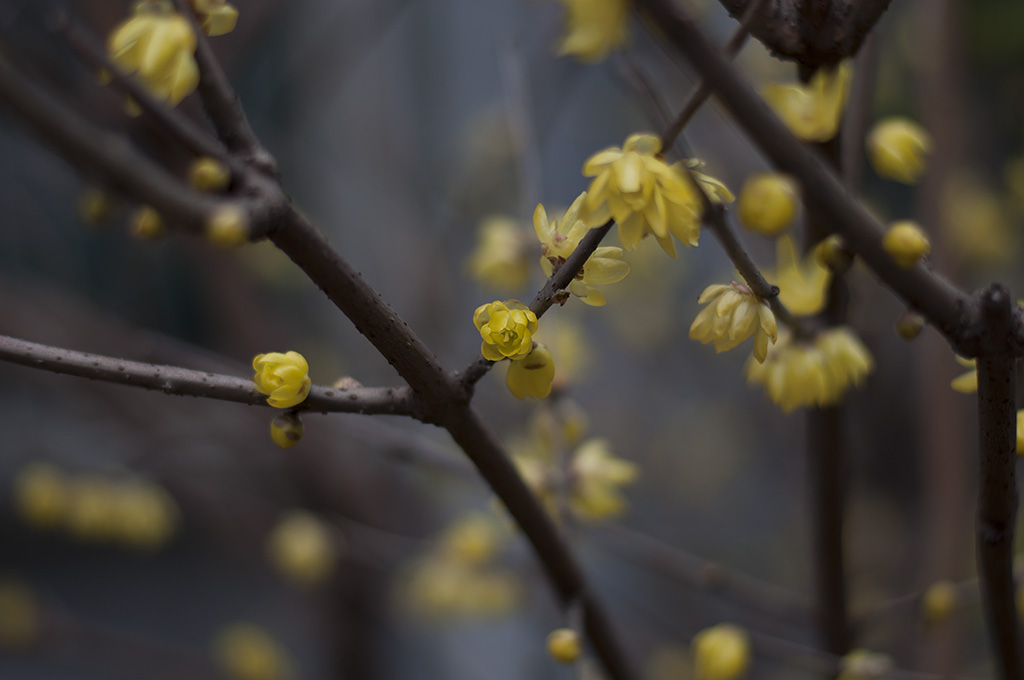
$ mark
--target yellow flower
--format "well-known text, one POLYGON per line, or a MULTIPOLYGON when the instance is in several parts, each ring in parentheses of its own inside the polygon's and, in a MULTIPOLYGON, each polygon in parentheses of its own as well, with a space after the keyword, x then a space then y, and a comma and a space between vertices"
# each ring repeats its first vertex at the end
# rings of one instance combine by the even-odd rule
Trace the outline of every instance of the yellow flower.
POLYGON ((507 386, 517 398, 523 399, 527 396, 538 398, 546 398, 550 393, 555 374, 555 366, 551 354, 543 344, 537 344, 529 354, 518 360, 512 361, 509 367, 507 377, 507 386))
POLYGON ((972 359, 965 359, 959 356, 954 356, 957 362, 970 370, 958 376, 951 381, 951 387, 956 391, 966 394, 974 393, 978 390, 976 361, 972 359))
POLYGON ((41 618, 35 594, 26 584, 11 580, 1 580, 0 585, 0 648, 23 648, 33 643, 39 636, 41 629, 41 618))
POLYGON ((155 97, 175 105, 195 89, 199 81, 199 70, 194 58, 196 38, 190 23, 185 17, 174 12, 169 4, 140 2, 136 7, 134 16, 114 28, 107 41, 107 50, 112 62, 126 73, 135 74, 145 83, 155 97))
POLYGON ((50 464, 38 462, 32 462, 19 469, 14 478, 13 487, 14 504, 17 512, 31 527, 38 529, 48 529, 59 525, 66 517, 69 504, 69 485, 61 471, 50 464))
POLYGON ((196 12, 200 21, 201 28, 206 35, 214 37, 231 32, 235 27, 238 16, 238 10, 224 0, 191 0, 192 7, 196 12))
POLYGON ((221 192, 227 188, 231 180, 231 170, 223 163, 213 157, 203 156, 194 160, 189 168, 189 180, 191 184, 201 191, 208 192, 221 192))
POLYGON ((602 60, 607 54, 625 43, 629 37, 628 22, 629 0, 563 0, 566 12, 567 32, 558 49, 559 56, 571 55, 584 62, 592 63, 602 60))
POLYGON ((793 315, 800 316, 809 316, 819 313, 824 307, 831 276, 830 270, 823 266, 814 252, 807 255, 802 262, 798 259, 795 245, 791 237, 787 235, 779 238, 776 245, 776 253, 778 269, 774 276, 765 275, 779 287, 779 299, 793 315))
POLYGON ((843 326, 828 329, 819 333, 815 340, 815 347, 822 353, 829 375, 829 385, 832 391, 826 403, 836 403, 851 386, 860 387, 867 376, 872 372, 874 367, 872 355, 850 328, 843 326))
MULTIPOLYGON (((620 239, 625 249, 634 250, 645 236, 652 233, 666 252, 675 257, 674 236, 688 247, 698 244, 702 206, 696 188, 678 163, 670 167, 659 155, 661 143, 657 137, 647 134, 636 134, 629 137, 622 148, 610 147, 595 154, 586 161, 582 174, 593 178, 580 209, 581 219, 591 227, 599 226, 612 217, 617 222, 620 239)), ((721 200, 723 186, 715 182, 709 189, 715 198, 721 200)), ((714 182, 706 177, 705 183, 714 182)))
POLYGON ((291 412, 287 412, 277 416, 271 421, 270 432, 272 441, 283 449, 289 449, 300 441, 304 434, 304 426, 298 413, 291 412))
POLYGON ((922 600, 922 608, 925 620, 930 624, 936 624, 948 619, 957 605, 958 598, 956 586, 948 581, 942 580, 934 583, 926 590, 922 600))
POLYGON ((456 521, 446 532, 441 540, 440 551, 448 558, 470 565, 484 564, 494 558, 500 548, 503 536, 498 524, 493 517, 479 513, 472 513, 456 521))
POLYGON ((224 204, 214 209, 207 219, 205 226, 205 233, 208 240, 216 246, 228 250, 236 248, 246 243, 250 237, 250 225, 248 213, 236 204, 224 204))
POLYGON ((774 236, 784 231, 793 221, 797 213, 799 185, 791 178, 780 173, 760 173, 748 178, 741 189, 738 201, 738 215, 741 222, 747 229, 765 236, 774 236))
POLYGON ((114 533, 127 545, 144 550, 153 550, 162 546, 173 536, 179 520, 180 512, 176 503, 164 488, 152 482, 141 480, 132 480, 117 484, 113 496, 114 517, 115 521, 114 533))
POLYGON ((832 139, 838 131, 849 88, 852 70, 848 61, 844 61, 833 70, 819 69, 807 85, 784 85, 774 84, 765 87, 762 94, 768 104, 795 136, 805 141, 822 142, 832 139))
POLYGON ((161 237, 165 232, 165 227, 162 219, 157 211, 150 206, 142 206, 134 212, 131 218, 131 230, 133 235, 142 240, 151 240, 161 237))
POLYGON ((696 680, 733 680, 742 676, 749 667, 751 656, 749 637, 742 628, 729 624, 720 624, 700 631, 694 638, 692 644, 696 680))
POLYGON ((915 184, 925 170, 925 159, 931 149, 932 143, 931 136, 917 123, 908 119, 899 117, 886 119, 876 124, 865 140, 870 161, 875 170, 880 176, 898 181, 905 184, 915 184))
POLYGON ((616 457, 611 451, 609 441, 602 439, 591 439, 582 443, 573 455, 569 471, 570 477, 569 500, 570 507, 576 515, 585 519, 598 520, 620 515, 625 511, 627 503, 618 488, 631 483, 636 479, 638 472, 634 464, 616 457))
POLYGON ((570 628, 560 628, 551 632, 547 638, 547 648, 550 655, 556 660, 562 663, 571 663, 579 659, 581 652, 581 642, 578 633, 570 628))
POLYGON ((763 362, 767 353, 769 342, 774 343, 777 339, 777 325, 774 315, 766 303, 755 295, 744 285, 735 282, 729 285, 717 284, 707 287, 698 299, 699 304, 709 303, 696 317, 690 328, 689 337, 704 344, 713 342, 716 352, 727 351, 737 346, 752 335, 755 336, 754 355, 758 362, 763 362))
POLYGON ((529 275, 529 265, 527 259, 528 239, 518 222, 511 218, 503 216, 493 216, 486 219, 480 226, 478 232, 478 242, 467 263, 469 274, 476 281, 489 288, 500 290, 517 290, 525 284, 529 275))
POLYGON ((255 389, 261 393, 268 396, 267 403, 275 408, 291 408, 305 400, 311 388, 311 382, 308 376, 308 363, 299 352, 290 351, 285 353, 274 352, 256 355, 253 360, 253 367, 256 372, 252 379, 255 389))
POLYGON ((71 480, 68 489, 68 506, 66 518, 67 529, 75 538, 88 541, 96 541, 105 540, 116 536, 120 528, 118 514, 120 510, 117 504, 117 484, 99 475, 81 475, 71 480))
MULTIPOLYGON (((540 262, 545 275, 549 277, 564 264, 589 229, 579 216, 581 206, 587 195, 584 191, 572 204, 561 220, 549 220, 543 205, 538 204, 533 217, 535 231, 541 243, 542 256, 540 262)), ((630 265, 623 260, 623 250, 616 247, 597 247, 568 286, 569 292, 578 297, 585 303, 592 306, 603 306, 606 302, 604 295, 591 287, 620 282, 630 271, 630 265)))
POLYGON ((537 317, 527 306, 516 300, 508 300, 504 302, 497 301, 477 307, 473 316, 474 324, 482 336, 481 352, 488 361, 497 361, 507 358, 517 360, 526 357, 533 349, 533 335, 537 329, 537 317))
POLYGON ((260 627, 246 623, 233 623, 226 627, 219 633, 215 642, 215 652, 220 666, 231 680, 287 680, 293 677, 292 662, 286 650, 268 633, 260 627))
POLYGON ((855 649, 844 656, 840 661, 840 672, 837 680, 877 680, 885 675, 891 669, 892 661, 887 655, 864 649, 855 649))
POLYGON ((1015 220, 1012 220, 1003 198, 978 178, 968 173, 958 172, 945 183, 942 193, 941 225, 946 238, 946 247, 960 259, 975 267, 980 267, 1010 262, 1014 258, 1019 246, 1015 220))
POLYGON ((301 585, 311 585, 323 582, 333 570, 338 557, 337 543, 329 526, 315 515, 302 510, 291 510, 280 518, 270 532, 267 543, 267 552, 272 565, 284 576, 290 580, 301 585))
POLYGON ((913 268, 924 257, 930 252, 930 243, 923 231, 914 221, 900 221, 892 224, 883 236, 883 247, 899 266, 906 268, 913 268))

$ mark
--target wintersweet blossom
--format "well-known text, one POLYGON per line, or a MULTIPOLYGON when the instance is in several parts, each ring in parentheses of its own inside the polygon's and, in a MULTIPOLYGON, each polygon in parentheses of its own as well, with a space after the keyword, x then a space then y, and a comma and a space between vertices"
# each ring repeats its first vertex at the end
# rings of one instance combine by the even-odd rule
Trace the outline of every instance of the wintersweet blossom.
POLYGON ((912 268, 930 252, 930 243, 924 232, 917 223, 907 220, 894 222, 884 234, 882 243, 885 250, 896 262, 901 268, 912 268))
MULTIPOLYGON (((582 192, 560 220, 550 220, 542 204, 538 204, 533 217, 535 231, 541 244, 542 255, 540 263, 545 275, 549 277, 565 263, 589 229, 579 217, 582 204, 588 193, 582 192)), ((623 249, 616 247, 598 247, 587 260, 566 289, 590 306, 603 306, 606 302, 604 295, 592 287, 619 282, 630 272, 630 265, 623 260, 623 249)))
POLYGON ((533 335, 537 330, 537 317, 527 306, 516 300, 508 300, 504 302, 498 301, 479 306, 474 312, 473 320, 482 337, 481 352, 488 361, 499 361, 505 358, 516 360, 525 358, 533 349, 533 335))
POLYGON ((892 668, 892 660, 888 655, 864 649, 854 649, 840 659, 840 672, 836 680, 876 680, 885 676, 892 668))
POLYGON ((217 635, 214 645, 215 655, 218 665, 227 677, 233 680, 291 680, 294 676, 294 662, 285 648, 264 629, 256 625, 242 622, 236 622, 224 627, 217 635))
POLYGON ((556 660, 562 663, 571 663, 576 661, 581 655, 582 647, 579 635, 576 631, 570 628, 560 628, 551 632, 547 638, 547 648, 550 655, 556 660))
POLYGON ((689 337, 704 344, 713 343, 717 353, 734 348, 751 336, 755 335, 754 356, 758 362, 763 362, 767 353, 769 342, 774 343, 778 336, 776 319, 767 303, 758 297, 745 285, 734 282, 728 285, 716 284, 707 287, 699 297, 698 304, 708 304, 696 317, 690 328, 689 337))
POLYGON ((555 367, 551 353, 544 345, 538 343, 528 355, 521 359, 510 363, 507 376, 507 386, 517 398, 523 399, 527 396, 538 398, 546 398, 550 393, 555 374, 555 367))
POLYGON ((470 275, 474 280, 491 289, 507 291, 519 290, 526 282, 529 276, 529 265, 527 257, 531 242, 517 220, 507 216, 495 215, 487 218, 482 222, 478 230, 478 242, 467 262, 467 268, 470 275))
POLYGON ((923 596, 921 609, 925 620, 928 624, 934 625, 948 620, 954 611, 960 598, 956 586, 948 580, 939 580, 928 587, 923 596))
POLYGON ((738 214, 741 224, 748 229, 764 236, 775 236, 786 230, 796 217, 799 200, 799 185, 789 176, 778 173, 758 173, 748 178, 744 183, 740 192, 738 202, 738 214))
POLYGON ((932 147, 932 137, 917 123, 909 119, 896 117, 886 119, 878 123, 867 136, 865 143, 872 166, 879 175, 906 184, 915 184, 924 172, 926 165, 926 158, 932 147))
POLYGON ((633 463, 616 457, 613 453, 607 440, 597 438, 584 441, 575 452, 569 470, 570 478, 569 504, 574 513, 583 519, 598 520, 620 515, 626 510, 626 501, 620 491, 620 487, 632 483, 638 475, 637 467, 633 463))
POLYGON ((213 37, 231 32, 235 27, 238 16, 238 9, 223 0, 190 0, 193 8, 197 13, 203 32, 207 35, 213 37))
POLYGON ((279 518, 271 530, 266 543, 267 555, 273 567, 287 579, 299 585, 308 586, 324 582, 333 570, 338 558, 338 543, 328 523, 306 510, 290 510, 279 518))
POLYGON ((830 140, 837 134, 848 93, 852 70, 847 60, 832 69, 819 69, 806 85, 786 84, 775 84, 766 86, 762 93, 768 104, 795 136, 805 141, 822 142, 830 140))
POLYGON ((174 106, 195 89, 199 81, 199 70, 194 58, 196 39, 190 20, 174 11, 169 2, 141 2, 136 5, 135 15, 114 28, 107 41, 107 50, 112 62, 126 73, 134 74, 159 98, 174 106))
POLYGON ((1024 456, 1024 410, 1018 410, 1016 422, 1016 451, 1019 456, 1024 456))
MULTIPOLYGON (((636 134, 628 137, 622 148, 610 147, 590 156, 583 168, 583 175, 593 178, 580 209, 580 217, 590 227, 600 226, 612 217, 616 220, 621 243, 628 250, 635 249, 646 235, 653 234, 665 251, 674 257, 676 252, 672 237, 678 238, 687 248, 698 244, 702 206, 698 191, 681 163, 669 166, 660 155, 661 145, 658 137, 648 134, 636 134)), ((719 181, 695 173, 713 199, 720 202, 732 200, 732 195, 719 181)))
POLYGON ((693 639, 692 646, 696 680, 733 680, 743 675, 749 666, 751 658, 751 650, 749 637, 743 629, 731 624, 720 624, 700 631, 693 639))
POLYGON ((571 55, 583 62, 592 63, 602 60, 612 51, 627 42, 629 37, 628 22, 629 4, 628 0, 563 0, 566 13, 567 32, 558 49, 559 55, 571 55))
POLYGON ((311 381, 308 375, 308 363, 302 355, 294 351, 283 353, 274 352, 256 355, 253 360, 253 368, 256 372, 252 379, 255 389, 268 397, 267 401, 269 405, 278 408, 291 408, 305 400, 310 392, 311 381))
POLYGON ((831 276, 830 270, 822 265, 818 257, 812 252, 800 260, 797 255, 796 248, 792 238, 786 235, 779 238, 776 244, 776 259, 778 268, 774 275, 766 274, 779 288, 779 299, 791 313, 797 316, 809 316, 819 313, 824 307, 831 276))

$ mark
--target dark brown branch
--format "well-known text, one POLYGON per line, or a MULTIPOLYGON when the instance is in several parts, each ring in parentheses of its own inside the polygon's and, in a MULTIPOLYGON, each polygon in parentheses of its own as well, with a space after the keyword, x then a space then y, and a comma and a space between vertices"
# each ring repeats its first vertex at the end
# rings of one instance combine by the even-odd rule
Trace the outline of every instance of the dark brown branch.
MULTIPOLYGON (((55 347, 0 335, 0 360, 57 373, 160 391, 172 395, 200 397, 251 405, 267 405, 266 396, 256 391, 250 379, 183 368, 139 362, 55 347)), ((372 414, 407 415, 421 420, 425 419, 425 410, 408 387, 369 388, 365 387, 343 390, 331 387, 313 386, 308 399, 295 408, 309 411, 372 414)))

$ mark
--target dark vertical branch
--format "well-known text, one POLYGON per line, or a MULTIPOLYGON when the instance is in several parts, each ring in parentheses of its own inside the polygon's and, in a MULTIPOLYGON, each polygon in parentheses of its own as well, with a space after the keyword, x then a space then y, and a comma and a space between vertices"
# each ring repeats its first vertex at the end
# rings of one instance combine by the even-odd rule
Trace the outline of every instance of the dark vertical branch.
MULTIPOLYGON (((1018 498, 1015 475, 1016 459, 1015 357, 1006 350, 978 357, 978 398, 980 441, 980 462, 977 539, 982 597, 997 658, 998 677, 1007 680, 1020 680, 1022 673, 1018 627, 1015 606, 1012 551, 1018 498)), ((994 342, 1009 335, 1013 303, 1008 290, 1000 284, 993 284, 982 297, 982 313, 989 324, 986 333, 994 342)))

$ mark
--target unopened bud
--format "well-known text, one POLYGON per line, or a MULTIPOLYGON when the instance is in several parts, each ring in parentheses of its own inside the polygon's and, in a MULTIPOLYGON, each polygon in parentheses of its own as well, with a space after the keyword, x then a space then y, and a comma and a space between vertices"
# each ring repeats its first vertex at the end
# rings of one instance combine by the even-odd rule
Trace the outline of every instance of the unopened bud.
POLYGON ((943 580, 931 585, 924 594, 922 602, 923 615, 927 623, 936 624, 948 619, 956 606, 958 598, 956 588, 951 582, 943 580))
POLYGON ((581 654, 581 645, 579 636, 575 631, 570 628, 560 628, 553 631, 548 635, 547 642, 548 653, 556 660, 563 663, 571 663, 577 660, 581 654))
POLYGON ((224 249, 233 249, 241 246, 249 240, 250 232, 249 218, 242 208, 233 204, 227 204, 219 207, 211 214, 206 223, 206 237, 215 245, 224 249))
POLYGON ((87 188, 80 195, 78 201, 78 216, 85 223, 92 226, 97 226, 108 220, 113 210, 114 201, 109 193, 97 188, 87 188))
POLYGON ((913 221, 901 221, 892 224, 883 237, 883 246, 887 253, 903 268, 913 268, 925 256, 930 252, 930 243, 922 229, 913 221))
POLYGON ((794 180, 785 175, 774 173, 762 173, 748 178, 741 189, 738 201, 738 212, 741 223, 748 229, 765 236, 774 236, 779 234, 791 224, 796 215, 798 204, 798 185, 794 180))
POLYGON ((271 437, 276 444, 283 449, 287 449, 295 445, 302 439, 304 432, 304 426, 298 413, 290 411, 279 415, 272 421, 270 429, 271 437))
POLYGON ((901 315, 898 319, 895 326, 896 332, 899 337, 906 341, 910 341, 916 338, 924 327, 926 322, 924 318, 918 313, 908 310, 901 315))
POLYGON ((926 166, 926 156, 930 151, 932 143, 930 135, 917 123, 905 118, 891 118, 878 123, 866 138, 868 156, 876 172, 881 176, 907 184, 915 184, 923 173, 926 166))
POLYGON ((227 166, 219 160, 205 156, 196 159, 191 165, 189 171, 190 182, 200 191, 211 192, 220 192, 227 188, 231 180, 231 173, 227 166))
POLYGON ((165 232, 163 221, 158 212, 153 208, 149 206, 142 206, 132 215, 131 222, 131 233, 137 238, 144 240, 152 240, 163 236, 165 232))
POLYGON ((815 248, 815 256, 818 263, 837 274, 845 272, 852 265, 854 257, 845 244, 841 236, 834 234, 821 241, 815 248))

